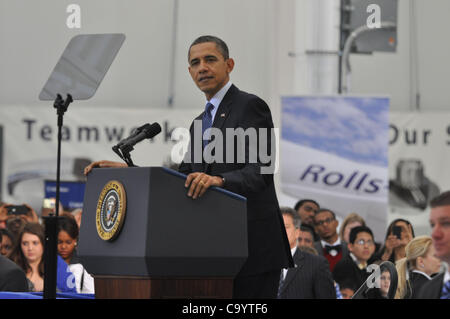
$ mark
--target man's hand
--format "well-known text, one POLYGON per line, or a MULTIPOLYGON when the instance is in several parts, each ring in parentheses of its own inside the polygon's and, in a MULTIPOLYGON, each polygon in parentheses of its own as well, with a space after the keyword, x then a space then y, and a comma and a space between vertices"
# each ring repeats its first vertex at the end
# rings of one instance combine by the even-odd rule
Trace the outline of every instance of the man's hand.
POLYGON ((223 181, 221 177, 217 176, 211 176, 204 173, 196 172, 188 175, 185 183, 185 187, 189 187, 188 193, 187 195, 193 199, 195 199, 202 196, 210 186, 214 186, 223 187, 223 181))
POLYGON ((96 167, 101 168, 107 168, 124 167, 128 167, 127 164, 119 162, 115 162, 106 160, 103 160, 99 161, 93 162, 84 168, 84 175, 88 175, 92 169, 96 167))

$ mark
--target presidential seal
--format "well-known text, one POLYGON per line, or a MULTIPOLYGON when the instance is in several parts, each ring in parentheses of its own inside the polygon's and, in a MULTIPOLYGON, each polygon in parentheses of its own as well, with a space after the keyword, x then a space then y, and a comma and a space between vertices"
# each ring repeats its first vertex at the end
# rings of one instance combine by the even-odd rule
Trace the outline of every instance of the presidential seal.
POLYGON ((124 223, 126 212, 126 195, 124 187, 120 182, 114 180, 109 182, 103 187, 98 200, 96 212, 96 226, 99 237, 106 241, 112 241, 117 237, 124 223))

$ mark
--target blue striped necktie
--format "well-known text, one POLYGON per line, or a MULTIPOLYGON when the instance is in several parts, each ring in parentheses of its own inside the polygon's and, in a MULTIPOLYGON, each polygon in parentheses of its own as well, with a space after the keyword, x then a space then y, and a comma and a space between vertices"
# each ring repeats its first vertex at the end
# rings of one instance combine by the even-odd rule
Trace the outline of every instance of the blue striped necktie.
POLYGON ((210 134, 207 134, 207 136, 204 134, 206 130, 212 126, 212 113, 211 113, 214 107, 214 105, 208 102, 205 107, 205 111, 203 115, 202 122, 202 133, 203 145, 203 149, 209 143, 210 139, 210 134))
POLYGON ((448 280, 444 285, 442 291, 442 293, 440 299, 450 299, 450 280, 448 280))

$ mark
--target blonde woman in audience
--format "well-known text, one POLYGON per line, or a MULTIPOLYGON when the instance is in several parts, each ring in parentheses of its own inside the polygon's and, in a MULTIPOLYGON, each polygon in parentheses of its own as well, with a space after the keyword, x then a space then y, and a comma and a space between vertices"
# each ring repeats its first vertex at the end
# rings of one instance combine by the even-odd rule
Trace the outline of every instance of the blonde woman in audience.
POLYGON ((408 243, 405 249, 406 257, 397 261, 396 266, 398 274, 398 286, 395 298, 398 299, 413 299, 417 298, 418 293, 423 284, 431 280, 431 276, 439 271, 441 264, 439 259, 435 255, 435 250, 432 244, 432 238, 428 236, 418 236, 408 243))
POLYGON ((38 223, 27 223, 19 235, 17 242, 14 249, 11 254, 10 258, 23 269, 29 282, 29 291, 43 291, 44 261, 43 262, 44 244, 44 227, 38 223))
POLYGON ((345 243, 349 243, 349 236, 351 229, 357 226, 366 226, 366 224, 364 220, 361 216, 356 213, 349 213, 343 221, 339 232, 339 236, 341 240, 341 241, 345 241, 345 243))

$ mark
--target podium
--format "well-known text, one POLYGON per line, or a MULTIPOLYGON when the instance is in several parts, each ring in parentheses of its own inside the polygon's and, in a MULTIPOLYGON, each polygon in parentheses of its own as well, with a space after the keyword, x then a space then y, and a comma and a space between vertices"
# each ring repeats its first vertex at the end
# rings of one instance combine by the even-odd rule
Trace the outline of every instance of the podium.
POLYGON ((219 188, 212 187, 200 198, 194 200, 187 196, 187 188, 184 187, 185 175, 163 167, 131 167, 129 168, 108 168, 94 169, 89 175, 85 190, 84 205, 78 245, 78 254, 87 271, 95 277, 95 298, 231 298, 233 279, 241 269, 248 255, 246 198, 219 188), (114 187, 110 188, 111 197, 124 196, 114 207, 108 210, 110 202, 104 196, 112 182, 114 187), (103 230, 102 226, 116 228, 113 238, 109 239, 103 230), (109 224, 115 218, 114 227, 109 224), (118 183, 123 188, 116 190, 118 183))

